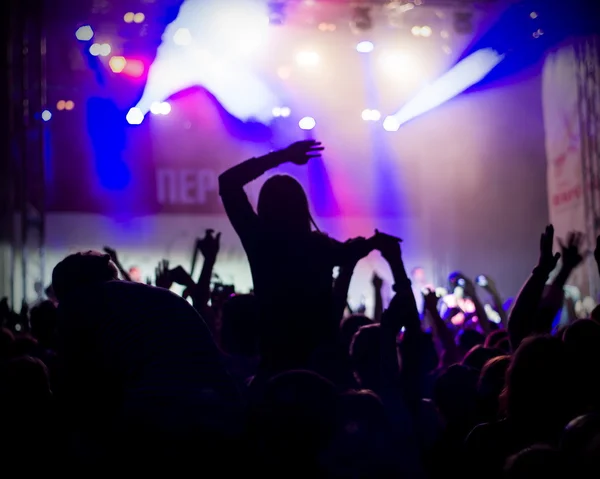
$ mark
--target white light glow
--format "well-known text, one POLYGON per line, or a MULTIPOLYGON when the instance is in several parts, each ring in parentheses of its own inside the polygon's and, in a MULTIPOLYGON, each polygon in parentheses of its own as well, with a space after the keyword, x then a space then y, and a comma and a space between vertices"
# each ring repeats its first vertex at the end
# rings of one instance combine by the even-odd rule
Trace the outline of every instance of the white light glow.
POLYGON ((169 102, 163 102, 161 103, 160 104, 160 114, 164 115, 168 115, 171 112, 172 108, 169 102))
POLYGON ((76 38, 81 41, 88 41, 92 39, 94 35, 94 32, 91 26, 87 25, 78 28, 76 32, 76 38))
POLYGON ((356 48, 359 53, 368 53, 372 52, 374 48, 374 44, 372 42, 368 41, 363 41, 359 43, 358 43, 356 48))
POLYGON ((296 61, 299 66, 308 67, 313 67, 318 65, 320 61, 320 58, 317 52, 311 51, 300 51, 296 56, 296 61))
POLYGON ((92 56, 98 56, 102 50, 101 45, 96 43, 95 43, 90 46, 89 51, 92 56))
POLYGON ((46 122, 50 120, 52 117, 52 113, 48 110, 44 110, 41 115, 42 120, 46 122))
POLYGON ((379 121, 381 118, 381 114, 378 110, 374 109, 366 109, 362 112, 361 116, 364 121, 379 121))
POLYGON ((316 126, 316 122, 314 118, 310 117, 303 117, 299 122, 299 127, 303 130, 312 130, 316 126))
POLYGON ((427 26, 423 26, 422 28, 421 26, 421 33, 420 31, 421 36, 425 37, 429 37, 432 35, 432 31, 431 27, 427 26))
POLYGON ((133 107, 135 108, 131 108, 127 114, 126 119, 128 123, 134 125, 138 125, 142 123, 144 118, 144 115, 142 111, 138 108, 133 107))
POLYGON ((389 116, 384 120, 383 125, 384 129, 387 131, 393 132, 394 131, 398 131, 400 124, 398 120, 393 116, 389 116))
POLYGON ((281 101, 257 71, 255 55, 268 53, 268 41, 273 29, 269 28, 266 3, 241 0, 208 0, 198 1, 186 0, 181 6, 178 17, 166 28, 154 62, 148 72, 148 77, 143 95, 137 106, 144 114, 149 112, 153 102, 159 102, 183 90, 196 86, 202 87, 210 91, 230 114, 244 121, 252 119, 268 124, 272 119, 273 105, 282 105, 281 101), (192 41, 185 49, 177 43, 186 43, 188 38, 192 41), (182 33, 186 29, 190 34, 182 33))
POLYGON ((159 102, 154 102, 151 104, 150 111, 151 113, 156 115, 160 114, 161 110, 161 103, 159 102))
POLYGON ((173 40, 176 45, 182 46, 186 46, 192 44, 192 36, 188 28, 180 28, 174 33, 173 40))
POLYGON ((418 65, 414 58, 407 53, 401 52, 395 52, 393 53, 386 53, 382 55, 379 60, 383 69, 389 74, 395 75, 404 74, 409 71, 414 75, 418 69, 418 65))
POLYGON ((280 109, 280 113, 282 117, 289 117, 291 114, 291 109, 288 107, 283 107, 280 109))

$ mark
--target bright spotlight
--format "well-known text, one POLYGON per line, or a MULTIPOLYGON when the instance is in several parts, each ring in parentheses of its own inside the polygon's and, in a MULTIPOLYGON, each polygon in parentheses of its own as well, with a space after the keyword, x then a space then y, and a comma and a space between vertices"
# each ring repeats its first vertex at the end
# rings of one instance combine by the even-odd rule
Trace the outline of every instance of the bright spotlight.
POLYGON ((52 113, 48 110, 44 110, 41 114, 41 116, 42 120, 46 122, 50 120, 52 117, 52 113))
POLYGON ((113 56, 109 61, 109 66, 114 73, 122 73, 125 68, 127 64, 127 63, 126 59, 122 56, 113 56))
POLYGON ((110 45, 105 43, 100 46, 100 50, 99 54, 104 57, 109 56, 112 50, 111 46, 110 45))
POLYGON ((394 131, 398 131, 398 130, 400 126, 400 122, 393 116, 387 116, 383 123, 384 130, 392 132, 394 131))
POLYGON ((94 35, 94 32, 90 25, 86 25, 78 28, 76 32, 76 38, 81 41, 88 41, 92 39, 94 35))
POLYGON ((136 13, 133 18, 133 22, 136 23, 140 24, 144 22, 145 18, 145 14, 143 13, 136 13))
POLYGON ((166 102, 162 102, 161 104, 160 102, 160 114, 164 115, 168 115, 171 111, 172 109, 170 103, 166 102))
POLYGON ((123 20, 124 20, 125 23, 133 23, 135 14, 132 12, 127 12, 124 16, 123 20))
POLYGON ((320 58, 317 52, 311 51, 301 51, 296 56, 296 61, 298 65, 308 67, 313 67, 319 64, 320 58))
POLYGON ((280 110, 280 112, 281 116, 285 118, 285 117, 289 117, 291 114, 291 109, 288 107, 282 107, 280 110))
POLYGON ((273 117, 278 117, 282 116, 281 113, 281 108, 277 107, 274 107, 272 110, 273 117))
POLYGON ((413 26, 411 30, 412 35, 416 36, 420 36, 421 34, 421 27, 419 26, 413 26))
POLYGON ((427 26, 423 26, 422 28, 421 26, 421 33, 420 31, 421 36, 425 37, 429 37, 432 35, 432 31, 431 27, 427 26))
POLYGON ((192 41, 192 36, 188 28, 180 28, 174 33, 173 40, 176 45, 183 46, 189 45, 192 41))
POLYGON ((96 43, 95 43, 91 45, 89 49, 89 53, 93 56, 98 56, 102 50, 102 46, 100 44, 96 43))
POLYGON ((356 48, 359 53, 368 53, 372 52, 374 48, 374 44, 372 42, 368 41, 363 41, 359 43, 358 44, 356 48))
POLYGON ((64 100, 60 100, 59 102, 58 100, 56 107, 58 111, 61 111, 65 109, 66 102, 64 100))
POLYGON ((383 67, 388 73, 392 74, 405 73, 406 71, 414 69, 415 65, 412 57, 405 53, 391 53, 380 56, 380 61, 383 67))
POLYGON ((375 121, 373 122, 379 121, 381 117, 381 113, 377 110, 366 109, 362 112, 361 116, 364 121, 375 121))
POLYGON ((157 115, 161 113, 161 103, 159 102, 154 102, 151 104, 150 111, 151 113, 157 115))
POLYGON ((142 123, 144 118, 144 114, 142 112, 139 108, 133 107, 135 108, 131 108, 127 114, 126 119, 128 123, 134 125, 138 125, 142 123))
POLYGON ((314 118, 310 117, 303 117, 299 122, 299 127, 303 130, 311 130, 316 126, 316 122, 314 118))
POLYGON ((65 102, 65 110, 69 111, 73 110, 75 106, 73 101, 69 100, 65 102))

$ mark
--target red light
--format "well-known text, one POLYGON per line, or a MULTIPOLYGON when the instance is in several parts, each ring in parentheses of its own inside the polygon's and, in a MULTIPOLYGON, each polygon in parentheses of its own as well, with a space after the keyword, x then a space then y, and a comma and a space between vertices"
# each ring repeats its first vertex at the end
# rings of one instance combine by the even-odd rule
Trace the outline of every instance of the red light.
POLYGON ((123 69, 123 73, 130 76, 135 77, 140 77, 144 74, 145 66, 143 62, 139 60, 132 59, 128 59, 123 69))

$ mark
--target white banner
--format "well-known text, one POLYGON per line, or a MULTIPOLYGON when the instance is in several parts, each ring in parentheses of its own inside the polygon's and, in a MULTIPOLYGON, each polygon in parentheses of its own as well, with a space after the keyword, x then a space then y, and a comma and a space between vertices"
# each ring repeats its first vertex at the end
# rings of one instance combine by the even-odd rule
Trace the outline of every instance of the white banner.
MULTIPOLYGON (((592 238, 588 238, 590 233, 586 220, 585 181, 583 165, 580 120, 578 104, 578 62, 574 46, 565 46, 547 56, 543 70, 542 91, 543 110, 546 138, 547 172, 547 182, 550 222, 554 225, 556 237, 565 239, 570 231, 585 232, 587 240, 584 248, 588 250, 593 247, 592 238)), ((574 272, 568 283, 578 288, 584 296, 590 294, 590 285, 589 270, 585 264, 574 272)))

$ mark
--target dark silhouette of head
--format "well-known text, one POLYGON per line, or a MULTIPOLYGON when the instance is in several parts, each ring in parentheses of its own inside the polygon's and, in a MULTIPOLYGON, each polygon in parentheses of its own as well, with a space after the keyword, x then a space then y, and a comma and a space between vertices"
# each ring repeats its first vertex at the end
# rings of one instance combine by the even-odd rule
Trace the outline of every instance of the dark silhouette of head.
POLYGON ((534 445, 514 455, 507 460, 505 471, 505 476, 509 479, 528 479, 534 477, 554 477, 559 478, 566 477, 567 469, 565 460, 561 452, 549 446, 543 445, 534 445))
POLYGON ((578 417, 574 419, 568 424, 563 433, 560 445, 561 449, 567 457, 573 469, 573 477, 589 478, 596 477, 600 466, 600 414, 595 413, 578 417))
POLYGON ((260 191, 257 208, 258 216, 267 227, 277 232, 292 234, 310 233, 311 229, 311 218, 307 196, 301 184, 291 176, 285 175, 275 175, 266 181, 260 191))
POLYGON ((457 343, 463 355, 465 355, 476 346, 484 344, 485 340, 485 336, 477 331, 470 329, 462 329, 457 336, 457 343))
POLYGON ((433 399, 436 406, 442 416, 448 425, 454 428, 469 429, 474 427, 477 418, 475 413, 476 407, 478 373, 474 370, 461 365, 453 365, 446 370, 443 374, 439 376, 435 382, 433 392, 433 399))
POLYGON ((21 356, 10 360, 7 364, 3 376, 3 382, 6 386, 6 390, 8 393, 8 402, 14 407, 22 407, 26 410, 30 406, 40 403, 46 403, 51 397, 51 392, 48 371, 43 362, 39 359, 27 356, 21 356))
POLYGON ((355 377, 361 387, 375 390, 377 392, 379 385, 379 380, 380 376, 379 371, 380 364, 379 360, 380 354, 380 324, 372 324, 360 328, 353 338, 350 348, 350 360, 355 377))
POLYGON ((500 405, 499 401, 506 384, 506 373, 510 364, 510 356, 506 355, 494 357, 487 362, 481 371, 478 386, 478 394, 482 419, 487 422, 493 421, 499 418, 500 414, 500 405))
POLYGON ((506 388, 503 394, 503 401, 506 406, 507 416, 518 423, 536 428, 542 434, 553 434, 565 426, 570 417, 572 407, 570 403, 567 356, 564 344, 560 339, 548 335, 526 338, 517 349, 514 354, 506 375, 506 388))
POLYGON ((340 325, 340 343, 343 350, 346 354, 349 354, 351 342, 354 336, 361 327, 371 325, 369 324, 374 324, 372 320, 366 316, 361 314, 353 314, 343 319, 340 325))
POLYGON ((110 255, 92 251, 77 253, 68 256, 55 266, 52 275, 52 285, 55 295, 59 302, 63 300, 67 295, 72 294, 80 288, 115 280, 118 280, 118 270, 115 264, 111 260, 110 255))
POLYGON ((479 372, 481 371, 486 363, 493 358, 504 355, 504 352, 500 350, 491 348, 487 348, 480 345, 477 345, 468 352, 463 359, 462 364, 475 370, 479 372))
POLYGON ((494 348, 498 347, 498 345, 503 339, 508 338, 508 332, 502 329, 498 329, 498 330, 490 332, 485 339, 484 346, 487 348, 494 348))
POLYGON ((4 360, 13 357, 14 355, 15 338, 13 333, 9 329, 5 328, 0 328, 0 360, 4 360))

